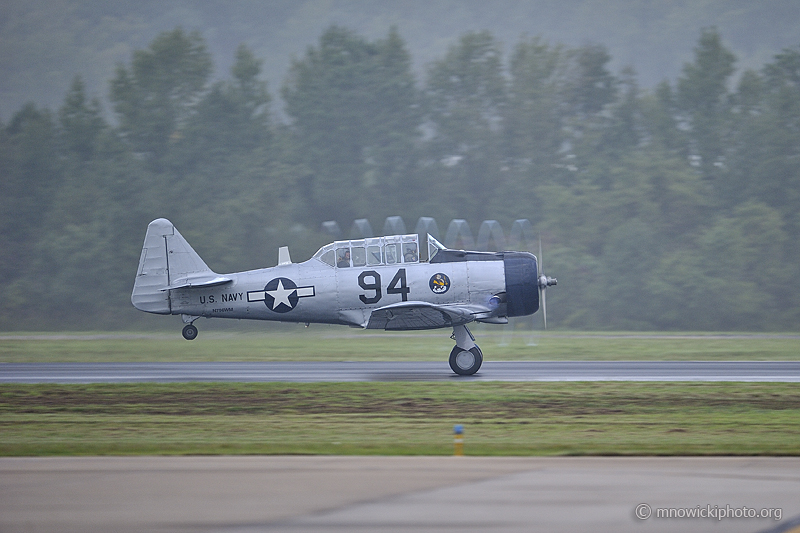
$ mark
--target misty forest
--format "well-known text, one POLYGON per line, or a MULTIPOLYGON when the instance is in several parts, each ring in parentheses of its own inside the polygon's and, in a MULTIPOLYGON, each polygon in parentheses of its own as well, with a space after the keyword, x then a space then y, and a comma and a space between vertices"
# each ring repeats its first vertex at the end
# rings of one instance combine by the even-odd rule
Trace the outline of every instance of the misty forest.
POLYGON ((611 53, 601 44, 568 46, 529 36, 503 46, 490 31, 466 32, 418 75, 406 42, 395 29, 374 40, 341 26, 331 26, 302 54, 294 58, 285 79, 264 81, 261 59, 244 44, 236 50, 228 76, 214 80, 212 54, 202 34, 177 27, 158 36, 118 66, 102 99, 91 95, 78 72, 57 110, 27 103, 0 124, 0 329, 135 328, 151 323, 131 307, 129 298, 147 223, 158 217, 170 218, 211 268, 221 273, 275 265, 278 247, 289 244, 294 261, 304 260, 333 237, 321 225, 336 220, 346 234, 354 219, 368 219, 378 233, 386 217, 401 216, 410 232, 420 216, 434 217, 443 233, 451 219, 465 219, 475 233, 483 220, 497 220, 507 233, 516 219, 528 219, 543 243, 547 272, 560 280, 549 296, 548 323, 555 328, 644 330, 797 330, 800 310, 800 80, 800 46, 775 51, 770 61, 755 69, 741 69, 716 28, 706 28, 697 35, 693 56, 676 76, 645 90, 631 67, 613 71, 611 53))

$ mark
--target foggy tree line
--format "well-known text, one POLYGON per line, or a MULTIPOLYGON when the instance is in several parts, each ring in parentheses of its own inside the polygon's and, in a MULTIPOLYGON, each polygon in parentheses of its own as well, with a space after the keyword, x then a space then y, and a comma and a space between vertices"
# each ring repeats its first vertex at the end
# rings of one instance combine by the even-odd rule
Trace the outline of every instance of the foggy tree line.
POLYGON ((388 216, 468 219, 475 229, 482 220, 496 219, 507 229, 515 219, 528 218, 544 241, 547 271, 561 282, 551 295, 550 324, 570 328, 796 330, 800 313, 797 285, 800 263, 800 47, 780 51, 759 70, 736 71, 736 59, 713 28, 703 30, 680 76, 647 91, 638 86, 635 71, 610 72, 611 56, 602 44, 574 48, 525 37, 507 53, 489 31, 465 33, 417 79, 405 43, 396 30, 372 42, 342 27, 331 27, 291 67, 286 79, 273 89, 260 77, 261 60, 242 44, 227 78, 214 82, 211 56, 201 34, 177 29, 160 35, 115 70, 105 102, 88 94, 78 74, 57 111, 27 104, 0 127, 0 326, 4 329, 125 327, 141 319, 128 301, 147 223, 156 217, 169 217, 214 271, 225 272, 274 265, 278 246, 289 244, 295 261, 304 260, 329 239, 319 226, 332 219, 345 228, 356 218, 369 218, 376 227, 388 216))

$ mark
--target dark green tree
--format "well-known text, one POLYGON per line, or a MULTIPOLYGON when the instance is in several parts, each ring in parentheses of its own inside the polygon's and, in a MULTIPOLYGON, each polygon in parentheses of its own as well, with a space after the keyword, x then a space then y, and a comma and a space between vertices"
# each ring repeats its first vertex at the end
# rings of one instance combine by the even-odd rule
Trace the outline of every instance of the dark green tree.
POLYGON ((282 92, 288 114, 292 121, 291 128, 306 170, 298 184, 306 207, 302 216, 319 221, 334 219, 345 221, 362 216, 369 210, 377 210, 375 202, 379 200, 383 206, 398 206, 396 198, 403 190, 403 180, 413 161, 412 147, 419 123, 419 111, 416 105, 416 91, 409 58, 402 41, 395 30, 391 30, 386 40, 370 42, 343 28, 331 27, 321 37, 318 46, 309 48, 302 59, 294 61, 282 92))
POLYGON ((610 319, 606 326, 627 329, 648 329, 653 320, 658 319, 657 310, 652 307, 652 300, 645 290, 659 259, 659 243, 656 234, 651 226, 638 218, 631 218, 611 230, 607 236, 601 259, 606 270, 599 288, 608 298, 604 305, 603 321, 610 319))
POLYGON ((190 117, 199 98, 205 90, 212 67, 211 57, 199 32, 185 33, 180 27, 172 31, 163 33, 156 37, 147 49, 135 51, 129 69, 121 64, 117 66, 115 78, 111 81, 110 99, 119 118, 119 131, 130 144, 133 150, 157 161, 167 153, 170 142, 180 138, 179 130, 190 117))
POLYGON ((675 92, 668 81, 665 80, 658 84, 653 92, 640 95, 639 103, 643 117, 643 125, 648 142, 655 144, 674 155, 678 155, 688 162, 687 140, 683 131, 678 127, 679 117, 675 92))
POLYGON ((516 47, 510 62, 510 76, 507 103, 503 111, 503 147, 506 171, 509 175, 501 189, 503 201, 511 214, 516 213, 536 221, 541 217, 541 196, 536 192, 539 186, 552 180, 559 174, 564 172, 561 150, 566 138, 563 127, 565 116, 564 98, 568 52, 562 46, 550 46, 537 38, 521 41, 516 47))
POLYGON ((615 100, 617 93, 617 80, 607 68, 611 58, 606 47, 598 44, 583 46, 573 51, 573 65, 570 75, 570 101, 576 114, 582 117, 592 116, 602 111, 605 106, 615 100))
POLYGON ((618 100, 613 105, 610 113, 611 118, 603 134, 604 139, 601 144, 603 150, 607 155, 618 158, 626 153, 636 150, 643 139, 644 135, 643 121, 638 84, 636 80, 636 73, 630 66, 623 69, 619 84, 622 90, 618 100))
MULTIPOLYGON (((172 172, 177 175, 185 175, 198 170, 208 170, 210 174, 220 174, 221 188, 229 185, 223 177, 230 174, 229 167, 234 159, 249 156, 253 150, 269 147, 271 130, 269 107, 271 99, 265 82, 258 79, 260 72, 260 62, 246 46, 240 46, 236 53, 236 61, 231 70, 234 79, 216 82, 194 107, 194 112, 187 120, 178 139, 174 143, 173 166, 172 172)), ((215 194, 214 187, 207 194, 215 194)), ((212 184, 203 184, 207 187, 212 184)))
MULTIPOLYGON (((785 49, 764 67, 762 75, 762 104, 753 115, 752 126, 747 130, 750 135, 741 159, 748 159, 753 169, 746 182, 749 197, 759 199, 780 213, 783 226, 789 235, 798 235, 800 231, 800 134, 800 46, 789 49, 785 49)), ((800 293, 791 282, 787 281, 780 295, 781 317, 785 318, 788 324, 796 324, 800 317, 800 293)), ((786 241, 782 257, 777 259, 792 267, 791 279, 796 279, 800 274, 800 244, 796 238, 786 241)))
MULTIPOLYGON (((568 134, 564 142, 565 156, 564 164, 567 169, 581 174, 580 179, 590 179, 602 189, 612 188, 612 166, 616 165, 628 143, 636 143, 629 138, 637 136, 633 122, 638 110, 638 88, 629 75, 629 98, 621 102, 617 101, 619 94, 619 80, 607 69, 611 57, 603 45, 587 45, 570 51, 563 103, 565 111, 564 127, 568 134), (627 110, 627 124, 623 116, 627 110)), ((562 174, 562 179, 571 180, 570 174, 562 174)))
POLYGON ((735 55, 723 45, 721 38, 715 28, 706 28, 702 32, 695 50, 695 58, 693 62, 684 64, 682 75, 678 80, 677 101, 682 117, 690 128, 690 153, 706 178, 717 183, 724 173, 730 130, 730 121, 731 103, 727 85, 734 72, 735 55))
POLYGON ((98 141, 100 135, 107 126, 102 116, 102 110, 98 98, 87 101, 84 84, 80 76, 76 76, 62 106, 59 110, 58 115, 64 147, 67 152, 75 155, 79 161, 88 161, 94 156, 98 141))
POLYGON ((461 216, 475 220, 487 218, 492 206, 501 203, 497 190, 500 184, 503 159, 500 145, 502 136, 503 112, 507 97, 500 45, 488 31, 464 34, 457 44, 449 49, 444 59, 437 61, 430 66, 425 91, 425 106, 432 135, 429 144, 435 182, 431 183, 435 198, 449 198, 453 216, 461 216))
POLYGON ((231 69, 231 79, 215 83, 197 104, 172 149, 167 167, 172 178, 170 196, 186 207, 181 214, 183 223, 190 228, 186 237, 191 237, 192 228, 203 228, 203 234, 216 236, 206 240, 206 259, 220 269, 254 268, 264 266, 265 228, 289 216, 295 203, 291 197, 292 177, 278 181, 274 176, 276 163, 270 108, 271 98, 267 90, 267 83, 260 79, 261 63, 247 47, 243 45, 237 48, 235 62, 231 69))
POLYGON ((379 52, 378 59, 379 65, 373 81, 374 90, 381 96, 372 118, 376 141, 366 151, 366 161, 369 167, 365 175, 368 183, 374 183, 370 201, 380 219, 400 213, 413 213, 421 197, 425 196, 424 187, 419 184, 415 173, 418 154, 419 129, 422 119, 419 93, 413 73, 410 55, 396 28, 392 26, 386 39, 377 41, 379 52))
POLYGON ((764 106, 758 130, 762 134, 756 146, 761 148, 761 154, 757 155, 758 166, 755 170, 750 190, 770 205, 779 208, 794 230, 800 229, 800 166, 798 162, 800 155, 800 46, 792 49, 787 49, 775 56, 774 61, 763 68, 765 93, 764 106))
POLYGON ((507 105, 505 109, 504 124, 505 140, 509 157, 524 164, 546 167, 555 162, 563 140, 561 129, 563 117, 563 92, 565 84, 565 50, 559 46, 552 47, 537 38, 519 42, 510 61, 510 80, 507 105))
POLYGON ((9 124, 0 131, 0 251, 0 297, 4 302, 0 315, 5 322, 12 324, 21 318, 16 314, 28 301, 24 278, 26 273, 35 259, 35 250, 44 217, 50 207, 53 193, 61 180, 56 127, 50 111, 37 109, 34 104, 29 103, 13 116, 9 124))

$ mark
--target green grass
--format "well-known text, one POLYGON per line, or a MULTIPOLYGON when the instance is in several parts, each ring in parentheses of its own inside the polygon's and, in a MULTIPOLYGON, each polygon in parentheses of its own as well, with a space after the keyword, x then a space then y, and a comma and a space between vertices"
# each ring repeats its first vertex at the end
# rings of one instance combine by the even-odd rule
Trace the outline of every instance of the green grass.
MULTIPOLYGON (((174 333, 142 334, 0 334, 0 362, 38 362, 157 361, 276 361, 299 360, 315 361, 366 360, 445 360, 452 347, 448 329, 423 332, 391 333, 357 330, 341 327, 325 326, 273 328, 265 333, 218 331, 204 331, 201 323, 201 335, 193 342, 182 340, 179 323, 174 333)), ((627 334, 549 333, 513 331, 497 326, 478 325, 472 329, 487 361, 496 360, 800 360, 800 335, 627 334)))
MULTIPOLYGON (((462 382, 452 383, 184 384, 0 385, 0 455, 140 454, 451 454, 453 423, 466 425, 466 453, 484 455, 632 454, 637 455, 757 454, 800 455, 800 389, 793 383, 507 383, 462 382)), ((0 362, 339 360, 445 360, 452 346, 448 331, 393 333, 363 331, 337 327, 277 327, 262 333, 203 330, 193 343, 181 339, 178 326, 175 332, 151 334, 0 334, 0 362)), ((652 334, 530 333, 480 325, 473 330, 488 360, 800 360, 800 335, 652 334)))
POLYGON ((0 385, 0 455, 213 454, 404 454, 445 455, 453 453, 452 425, 465 424, 465 453, 477 455, 730 455, 800 455, 800 388, 791 383, 504 383, 466 382, 460 383, 264 383, 256 384, 214 383, 59 385, 0 385))

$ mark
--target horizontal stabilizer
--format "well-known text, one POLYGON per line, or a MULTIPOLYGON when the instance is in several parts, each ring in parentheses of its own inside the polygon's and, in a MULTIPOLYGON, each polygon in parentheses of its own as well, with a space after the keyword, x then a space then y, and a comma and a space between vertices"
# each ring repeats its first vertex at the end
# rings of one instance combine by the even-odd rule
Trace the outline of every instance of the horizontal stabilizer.
POLYGON ((159 290, 165 291, 174 289, 195 288, 200 288, 211 287, 225 284, 233 281, 231 278, 215 274, 201 274, 175 280, 168 286, 163 287, 163 288, 159 290))

